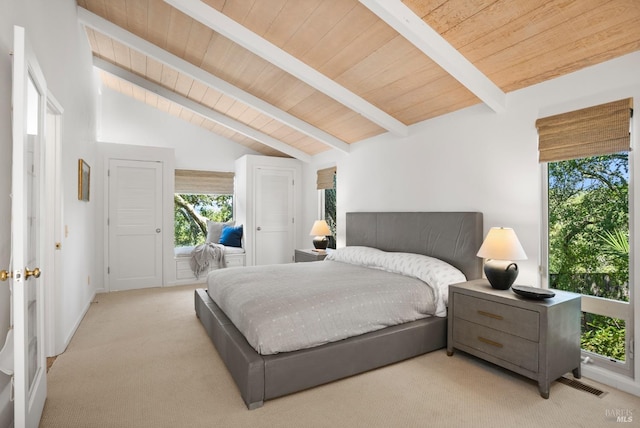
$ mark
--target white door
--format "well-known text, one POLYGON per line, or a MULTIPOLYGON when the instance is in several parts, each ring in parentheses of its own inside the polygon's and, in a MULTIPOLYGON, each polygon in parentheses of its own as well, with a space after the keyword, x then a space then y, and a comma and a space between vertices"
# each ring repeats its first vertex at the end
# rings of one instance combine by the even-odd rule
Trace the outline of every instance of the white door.
POLYGON ((43 293, 39 277, 41 218, 40 208, 41 150, 43 146, 46 99, 46 83, 35 57, 26 41, 24 28, 14 26, 13 91, 12 98, 13 108, 12 227, 12 261, 10 285, 12 292, 12 309, 14 342, 14 426, 19 427, 37 427, 42 413, 46 396, 46 368, 43 339, 43 293))
POLYGON ((109 239, 109 259, 108 264, 109 286, 111 291, 135 289, 162 286, 162 164, 158 162, 119 160, 111 159, 109 163, 109 212, 108 217, 109 239))
POLYGON ((255 217, 256 221, 255 260, 256 265, 288 263, 293 261, 295 243, 294 226, 294 199, 293 184, 294 171, 290 169, 265 168, 257 168, 255 176, 255 187, 256 194, 255 217))

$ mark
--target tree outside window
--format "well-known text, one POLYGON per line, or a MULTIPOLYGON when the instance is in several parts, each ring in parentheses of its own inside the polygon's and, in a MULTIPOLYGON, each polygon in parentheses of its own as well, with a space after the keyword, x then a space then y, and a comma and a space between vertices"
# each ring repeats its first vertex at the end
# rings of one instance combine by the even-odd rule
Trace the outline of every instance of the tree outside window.
POLYGON ((181 194, 174 194, 174 244, 176 247, 181 246, 193 246, 201 244, 205 242, 207 234, 207 219, 216 222, 226 222, 232 219, 233 215, 233 195, 227 195, 181 194))
MULTIPOLYGON (((548 163, 549 267, 549 287, 625 302, 629 302, 629 175, 628 152, 548 163)), ((625 325, 623 320, 583 312, 582 323, 582 349, 621 361, 625 361, 625 325)))

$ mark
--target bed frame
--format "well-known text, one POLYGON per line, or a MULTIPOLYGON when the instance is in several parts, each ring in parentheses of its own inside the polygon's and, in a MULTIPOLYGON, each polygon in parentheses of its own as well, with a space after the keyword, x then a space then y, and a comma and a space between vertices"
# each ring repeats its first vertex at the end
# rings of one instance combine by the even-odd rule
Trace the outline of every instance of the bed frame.
MULTIPOLYGON (((259 408, 267 400, 316 386, 420 355, 446 346, 447 318, 431 317, 391 327, 309 349, 264 356, 257 353, 224 313, 211 299, 205 289, 196 289, 195 294, 195 311, 238 387, 244 401, 249 409, 259 408)), ((397 213, 385 212, 381 213, 347 213, 346 232, 346 243, 351 246, 360 245, 391 251, 418 253, 438 258, 455 266, 465 274, 468 280, 482 278, 482 260, 476 256, 483 239, 482 212, 407 212, 397 213)))

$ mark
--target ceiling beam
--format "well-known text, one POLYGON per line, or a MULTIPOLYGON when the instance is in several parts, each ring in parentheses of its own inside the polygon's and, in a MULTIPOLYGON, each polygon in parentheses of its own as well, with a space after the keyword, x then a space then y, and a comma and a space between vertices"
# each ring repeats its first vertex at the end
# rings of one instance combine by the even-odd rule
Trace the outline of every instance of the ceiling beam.
POLYGON ((322 143, 346 153, 350 152, 350 145, 326 132, 266 102, 261 99, 238 88, 194 65, 135 35, 91 12, 81 7, 77 7, 78 19, 80 23, 101 33, 153 59, 238 101, 322 143))
POLYGON ((200 0, 163 0, 167 3, 220 34, 245 48, 283 70, 363 116, 385 129, 397 135, 405 136, 409 134, 409 127, 395 118, 306 64, 228 17, 200 0))
POLYGON ((93 56, 93 62, 94 66, 108 73, 125 80, 141 88, 182 106, 196 114, 199 115, 231 130, 239 133, 288 155, 307 163, 311 162, 311 156, 287 144, 249 126, 176 93, 160 85, 150 81, 145 78, 100 58, 93 56))
POLYGON ((365 6, 394 29, 457 80, 493 110, 497 113, 505 112, 506 108, 506 94, 450 44, 436 31, 427 24, 400 0, 358 0, 365 6))

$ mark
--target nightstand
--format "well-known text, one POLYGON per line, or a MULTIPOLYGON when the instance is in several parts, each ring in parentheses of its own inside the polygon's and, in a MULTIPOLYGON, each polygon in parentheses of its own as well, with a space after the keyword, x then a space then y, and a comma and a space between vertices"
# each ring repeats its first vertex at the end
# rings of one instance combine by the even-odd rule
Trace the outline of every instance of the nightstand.
POLYGON ((321 252, 315 251, 311 249, 295 249, 295 262, 305 262, 320 261, 324 260, 330 250, 326 250, 321 252))
POLYGON ((542 300, 531 300, 520 297, 511 290, 497 290, 492 288, 486 280, 476 280, 449 286, 447 355, 452 356, 455 348, 537 381, 542 398, 549 398, 550 383, 570 370, 577 379, 581 377, 580 356, 580 326, 581 300, 579 294, 554 290, 555 297, 542 300))

